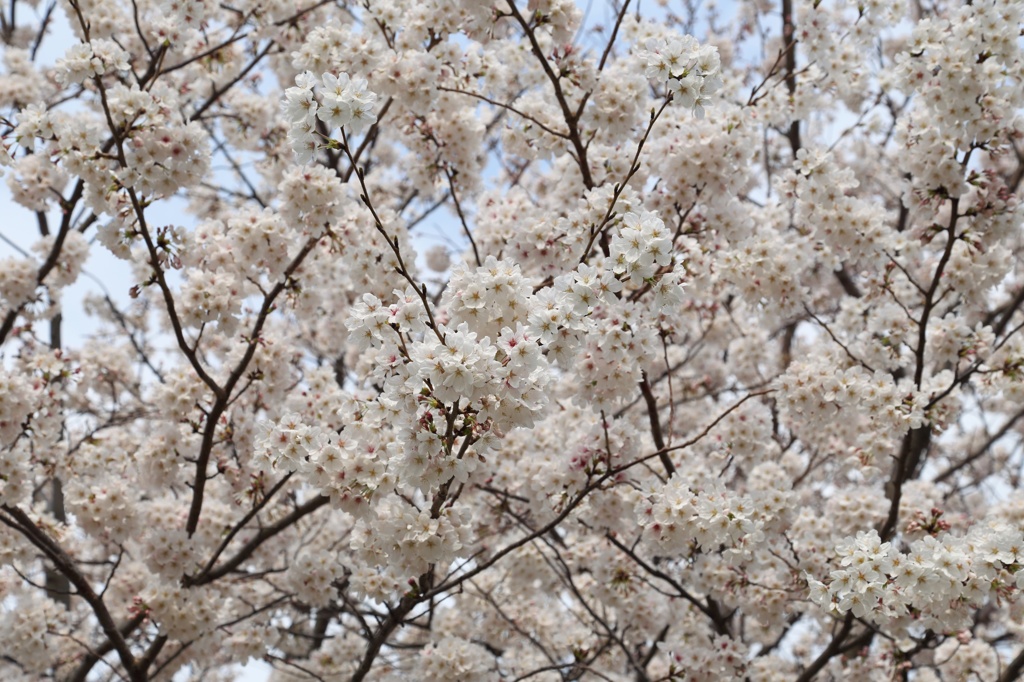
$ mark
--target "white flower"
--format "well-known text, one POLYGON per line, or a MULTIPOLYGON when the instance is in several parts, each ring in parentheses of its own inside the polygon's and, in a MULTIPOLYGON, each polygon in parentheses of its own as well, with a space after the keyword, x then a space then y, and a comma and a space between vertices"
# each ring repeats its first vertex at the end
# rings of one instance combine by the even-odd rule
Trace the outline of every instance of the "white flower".
POLYGON ((332 129, 346 127, 354 134, 360 134, 377 119, 372 109, 377 95, 367 89, 367 81, 362 78, 351 79, 348 75, 343 73, 338 76, 324 72, 322 79, 324 89, 321 106, 316 115, 332 129))
POLYGON ((682 106, 689 108, 695 107, 700 94, 701 78, 693 72, 687 75, 679 78, 671 78, 668 82, 669 89, 673 92, 676 99, 682 106))

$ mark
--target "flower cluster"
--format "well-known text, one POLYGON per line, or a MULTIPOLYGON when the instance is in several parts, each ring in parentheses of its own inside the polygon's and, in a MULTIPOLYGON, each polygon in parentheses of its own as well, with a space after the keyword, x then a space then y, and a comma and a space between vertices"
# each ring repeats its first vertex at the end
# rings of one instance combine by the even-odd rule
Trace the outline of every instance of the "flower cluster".
POLYGON ((62 168, 41 155, 29 155, 19 158, 13 165, 13 172, 7 176, 7 184, 12 194, 14 201, 32 211, 46 211, 67 183, 68 177, 62 168))
POLYGON ((331 73, 323 73, 321 79, 321 102, 316 99, 314 89, 319 83, 311 72, 306 71, 295 77, 296 87, 288 88, 285 92, 284 112, 290 123, 288 137, 290 145, 302 163, 309 163, 321 145, 318 140, 317 119, 327 125, 328 133, 337 128, 346 128, 353 134, 359 134, 377 120, 373 109, 377 95, 367 89, 367 81, 363 78, 350 78, 345 72, 337 76, 331 73))
POLYGON ((226 333, 231 334, 236 327, 237 317, 241 306, 240 285, 230 274, 220 270, 212 273, 194 270, 187 273, 187 280, 182 286, 181 297, 185 305, 182 318, 182 323, 199 328, 209 323, 217 322, 226 333))
POLYGON ((299 414, 288 414, 275 424, 264 424, 253 446, 271 468, 287 472, 301 472, 338 506, 352 514, 360 515, 366 513, 368 507, 366 503, 380 487, 384 493, 395 484, 393 476, 388 474, 388 453, 377 449, 372 439, 373 426, 361 422, 349 423, 339 435, 303 424, 299 414))
POLYGON ((899 632, 912 627, 955 630, 969 626, 973 609, 983 605, 992 593, 1007 593, 1007 588, 1024 588, 1024 574, 1019 570, 1024 560, 1024 533, 1018 528, 979 524, 961 537, 938 531, 910 543, 909 552, 901 552, 889 542, 882 542, 876 531, 858 532, 856 537, 839 543, 836 548, 837 568, 831 572, 827 584, 810 579, 811 598, 824 607, 839 614, 849 613, 899 632))
POLYGON ((517 325, 526 324, 531 306, 532 293, 530 280, 522 275, 519 265, 506 260, 500 261, 493 256, 488 256, 482 266, 474 269, 462 264, 453 268, 449 282, 449 296, 444 300, 453 324, 466 323, 474 332, 494 338, 505 328, 515 329, 517 325))
MULTIPOLYGON (((763 541, 762 525, 771 519, 772 506, 764 507, 755 503, 751 497, 738 495, 715 484, 697 490, 680 476, 673 476, 666 484, 641 496, 635 509, 638 520, 650 534, 649 542, 661 552, 676 554, 688 551, 693 546, 708 548, 724 545, 728 547, 751 546, 763 541)), ((783 509, 779 508, 773 511, 778 514, 783 509)))
POLYGON ((12 13, 0 42, 0 188, 16 207, 0 229, 0 680, 227 677, 253 656, 284 678, 395 680, 588 679, 726 680, 999 678, 1022 668, 1024 640, 1024 273, 1022 6, 1019 0, 932 0, 923 8, 887 0, 709 3, 683 16, 620 2, 598 27, 575 0, 371 0, 307 3, 197 0, 75 1, 65 16, 76 39, 54 51, 51 13, 12 13))
POLYGON ((614 266, 614 272, 627 275, 632 284, 636 285, 654 276, 658 268, 672 264, 672 239, 663 221, 655 214, 649 212, 635 213, 630 212, 624 215, 618 231, 611 241, 611 256, 614 266))
POLYGON ((471 519, 468 509, 463 505, 450 506, 436 514, 428 510, 417 510, 406 505, 389 501, 377 506, 375 516, 359 519, 354 526, 350 546, 353 552, 366 563, 386 567, 386 573, 405 583, 428 570, 431 565, 447 568, 452 562, 469 554, 471 519))
POLYGON ((672 679, 679 677, 688 681, 699 682, 710 682, 733 678, 745 678, 748 656, 743 644, 725 635, 717 635, 710 639, 701 633, 696 633, 688 637, 676 636, 670 641, 659 643, 660 649, 670 652, 672 679))
POLYGON ((693 110, 695 116, 702 119, 705 115, 705 107, 711 104, 711 96, 723 86, 720 76, 721 61, 717 46, 700 45, 694 37, 688 35, 666 39, 651 39, 647 41, 646 49, 640 52, 641 57, 646 60, 646 76, 666 85, 677 101, 685 107, 693 110))
POLYGON ((449 636, 432 643, 421 651, 419 663, 423 681, 440 682, 456 679, 468 682, 482 682, 490 678, 493 673, 491 660, 482 647, 459 638, 449 636))
POLYGON ((98 39, 85 43, 80 43, 70 48, 63 58, 56 63, 56 76, 59 83, 64 86, 81 83, 87 79, 97 76, 101 76, 109 72, 123 72, 129 70, 129 54, 112 40, 106 39, 98 39))
POLYGON ((351 79, 344 73, 337 76, 325 72, 322 76, 322 100, 316 112, 318 118, 326 124, 329 130, 347 127, 352 134, 361 134, 366 128, 377 120, 373 110, 376 94, 367 90, 367 81, 362 78, 351 79))
POLYGON ((901 436, 909 430, 925 424, 924 395, 916 390, 908 379, 896 382, 890 373, 878 371, 870 373, 859 365, 839 370, 824 361, 793 362, 787 373, 779 378, 784 407, 791 416, 793 428, 810 442, 817 442, 827 446, 831 439, 859 448, 866 452, 873 452, 890 439, 901 436))

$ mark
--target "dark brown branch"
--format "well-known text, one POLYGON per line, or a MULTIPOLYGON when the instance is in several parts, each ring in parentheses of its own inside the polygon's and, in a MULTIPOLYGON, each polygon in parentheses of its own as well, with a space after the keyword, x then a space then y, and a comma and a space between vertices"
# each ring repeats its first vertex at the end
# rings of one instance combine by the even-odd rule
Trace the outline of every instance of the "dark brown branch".
POLYGON ((216 401, 206 418, 201 447, 196 464, 196 474, 193 485, 193 495, 185 530, 191 538, 198 526, 203 503, 205 485, 208 478, 206 470, 213 450, 213 441, 218 422, 230 403, 232 393, 239 380, 244 376, 260 342, 260 335, 278 296, 291 285, 291 279, 318 241, 318 235, 309 238, 284 271, 282 278, 264 298, 256 320, 248 335, 247 347, 243 355, 222 388, 216 395, 216 401))
POLYGON ((509 104, 503 103, 477 93, 465 90, 443 86, 438 86, 437 89, 443 91, 466 95, 480 100, 515 114, 532 123, 545 132, 553 136, 563 139, 569 139, 569 135, 555 130, 551 128, 536 118, 516 108, 509 104))
POLYGON ((693 595, 679 582, 667 574, 646 562, 631 549, 617 539, 612 534, 608 533, 605 538, 651 576, 655 577, 667 583, 675 590, 677 594, 696 608, 710 620, 716 632, 723 635, 730 635, 729 616, 721 613, 721 609, 715 601, 708 596, 706 605, 693 595))
POLYGON ((603 71, 616 40, 619 30, 630 5, 630 0, 625 0, 622 5, 617 16, 613 29, 608 41, 599 61, 597 70, 599 72, 603 71))
POLYGON ((208 584, 235 570, 255 552, 264 542, 291 527, 303 518, 313 513, 328 503, 330 498, 318 495, 305 503, 295 508, 292 512, 270 525, 263 527, 249 540, 230 559, 215 567, 207 569, 195 577, 185 577, 182 582, 187 586, 194 586, 208 584))
POLYGON ((144 682, 147 678, 145 671, 137 666, 137 662, 121 632, 121 627, 116 624, 102 599, 94 591, 90 582, 78 569, 74 561, 53 538, 40 528, 35 523, 19 506, 0 505, 0 521, 19 533, 44 554, 59 572, 75 587, 78 596, 85 600, 92 610, 102 630, 110 641, 129 677, 134 682, 144 682))
POLYGON ((647 409, 653 441, 660 454, 659 458, 669 477, 675 473, 676 469, 666 449, 656 400, 646 373, 643 372, 640 387, 647 409))
MULTIPOLYGON (((59 262, 60 257, 64 242, 71 229, 71 217, 72 209, 82 197, 85 183, 79 180, 76 184, 71 196, 67 200, 62 199, 61 204, 64 211, 64 215, 60 228, 55 237, 54 242, 45 260, 37 272, 36 279, 37 286, 42 284, 47 276, 59 262)), ((13 328, 19 314, 26 304, 24 303, 17 307, 9 310, 0 326, 0 343, 4 342, 13 328)))
POLYGON ((814 678, 828 663, 831 659, 840 653, 844 641, 851 631, 854 620, 852 612, 846 615, 838 632, 834 635, 829 643, 821 653, 800 675, 795 682, 811 682, 814 678))
POLYGON ((557 102, 560 108, 569 131, 569 140, 573 147, 584 185, 588 189, 594 188, 595 184, 592 178, 587 157, 586 147, 582 140, 578 125, 579 116, 571 111, 561 86, 560 77, 556 75, 538 42, 533 29, 520 12, 514 0, 506 0, 511 14, 520 25, 531 46, 534 54, 552 85, 557 102))
MULTIPOLYGON (((931 427, 927 424, 907 432, 903 440, 899 455, 893 465, 893 469, 886 487, 886 494, 890 501, 887 517, 878 531, 883 542, 889 540, 895 532, 898 520, 902 488, 905 482, 915 475, 927 452, 931 439, 931 427)), ((914 378, 915 387, 920 388, 924 377, 928 322, 933 309, 937 302, 936 297, 944 271, 951 257, 956 239, 956 228, 959 216, 959 198, 953 198, 950 202, 950 220, 946 228, 947 238, 944 250, 937 265, 930 284, 925 294, 921 315, 918 321, 918 333, 917 346, 914 350, 916 364, 914 378)), ((969 153, 964 161, 965 165, 969 157, 969 153)))
POLYGON ((463 230, 470 243, 474 256, 475 261, 478 268, 482 266, 481 256, 471 230, 468 225, 460 201, 456 192, 455 181, 452 171, 446 167, 444 172, 448 180, 450 190, 450 194, 463 230))
POLYGON ((267 45, 261 50, 256 55, 246 66, 242 68, 238 74, 219 88, 214 88, 209 97, 204 103, 197 108, 189 118, 190 122, 199 119, 207 109, 217 102, 222 96, 244 78, 263 58, 271 49, 276 44, 272 41, 268 41, 267 45))
POLYGON ((198 581, 212 570, 217 560, 234 538, 245 526, 251 520, 265 507, 274 496, 292 477, 292 473, 288 473, 265 494, 261 500, 252 507, 232 528, 225 536, 200 572, 194 579, 198 581))
POLYGON ((1002 335, 1006 329, 1013 316, 1024 304, 1024 284, 1018 288, 1013 298, 1005 305, 992 312, 986 319, 986 324, 992 324, 993 334, 997 337, 1002 335))
POLYGON ((1020 679, 1024 674, 1024 650, 1022 650, 1008 665, 1003 671, 998 682, 1013 682, 1020 679))
MULTIPOLYGON (((785 80, 791 103, 795 98, 797 83, 797 55, 794 19, 793 0, 782 0, 783 42, 786 47, 785 52, 785 80)), ((790 124, 787 135, 795 162, 797 152, 801 149, 801 137, 799 119, 794 119, 790 124)))
POLYGON ((936 476, 934 480, 937 483, 945 481, 967 466, 984 456, 996 442, 1005 436, 1010 430, 1024 415, 1024 408, 1016 413, 1004 423, 1002 427, 991 436, 976 450, 958 462, 951 465, 936 476))
POLYGON ((846 294, 854 298, 862 298, 862 293, 857 284, 853 279, 849 272, 844 267, 834 273, 846 294))
MULTIPOLYGON (((108 638, 98 646, 90 650, 76 669, 67 677, 67 682, 85 682, 94 666, 105 655, 114 649, 114 643, 108 638)), ((146 619, 146 614, 140 611, 130 620, 124 623, 119 629, 122 638, 126 638, 140 626, 146 619)))

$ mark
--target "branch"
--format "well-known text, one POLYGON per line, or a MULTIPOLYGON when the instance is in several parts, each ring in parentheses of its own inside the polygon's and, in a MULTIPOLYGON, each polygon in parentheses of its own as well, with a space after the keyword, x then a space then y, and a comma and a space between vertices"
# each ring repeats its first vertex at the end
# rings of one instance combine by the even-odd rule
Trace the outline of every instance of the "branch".
POLYGON ((1024 650, 1022 650, 1008 665, 999 678, 998 682, 1012 682, 1020 679, 1024 671, 1024 650))
POLYGON ((647 374, 643 372, 640 384, 641 392, 645 401, 650 422, 653 441, 659 452, 659 457, 669 477, 675 473, 676 469, 671 459, 666 451, 657 405, 647 374))
MULTIPOLYGON (((791 103, 794 99, 797 87, 797 55, 795 33, 795 27, 793 21, 793 0, 782 0, 783 42, 787 47, 784 54, 785 58, 785 80, 791 103)), ((801 146, 801 140, 799 120, 794 119, 791 123, 787 134, 794 160, 801 146)))
POLYGON ((288 481, 294 473, 289 472, 276 484, 270 490, 263 498, 232 527, 195 579, 199 580, 210 573, 217 560, 233 539, 243 528, 251 520, 266 506, 273 497, 288 481))
MULTIPOLYGON (((108 638, 103 643, 89 651, 81 663, 67 678, 67 682, 86 682, 92 669, 102 658, 106 654, 114 649, 114 643, 108 638)), ((122 625, 118 630, 122 637, 126 638, 133 632, 146 620, 145 612, 138 612, 133 618, 122 625)))
MULTIPOLYGON (((895 532, 898 519, 902 488, 905 482, 914 475, 930 444, 931 436, 931 426, 927 425, 909 431, 904 438, 900 453, 894 465, 886 490, 890 503, 887 517, 878 532, 883 542, 891 538, 895 532)), ((951 199, 947 239, 944 250, 937 265, 931 282, 926 292, 920 319, 918 321, 918 338, 915 356, 916 364, 914 378, 915 386, 920 389, 924 374, 928 322, 932 311, 937 302, 935 298, 945 268, 951 257, 956 238, 955 232, 958 219, 959 197, 951 199)), ((969 153, 965 158, 965 164, 969 157, 969 153)))
POLYGON ((216 401, 206 418, 200 452, 196 464, 196 474, 193 485, 193 495, 185 530, 191 538, 197 529, 203 503, 205 484, 208 479, 206 469, 212 453, 214 436, 220 417, 226 410, 231 401, 231 394, 238 382, 246 372, 260 342, 260 335, 277 298, 284 290, 290 286, 292 277, 320 239, 317 235, 309 238, 285 270, 282 277, 269 293, 265 296, 256 320, 249 334, 246 350, 222 388, 216 395, 216 401))
POLYGON ((579 133, 578 122, 579 116, 571 111, 560 84, 560 77, 555 74, 536 38, 532 27, 524 18, 513 0, 506 0, 512 15, 521 26, 532 47, 533 52, 552 85, 557 102, 561 110, 566 124, 569 130, 568 137, 575 151, 576 160, 581 172, 583 183, 587 189, 592 189, 595 185, 591 175, 587 158, 586 148, 579 133))
POLYGON ((76 588, 77 594, 89 604, 101 628, 119 657, 130 679, 134 682, 145 682, 147 676, 144 668, 139 668, 121 630, 122 626, 116 624, 101 597, 96 594, 90 582, 77 568, 74 561, 53 538, 40 528, 35 523, 26 513, 19 508, 3 504, 0 508, 5 514, 0 514, 0 521, 20 533, 49 559, 57 570, 76 588))
POLYGON ((730 635, 729 622, 728 616, 723 616, 716 602, 709 597, 707 606, 694 596, 680 583, 667 574, 652 566, 639 557, 634 551, 618 540, 610 533, 606 533, 605 538, 649 574, 662 580, 667 583, 683 598, 711 620, 716 632, 723 635, 730 635))
POLYGON ((456 192, 454 178, 451 170, 446 167, 444 172, 448 180, 451 195, 456 211, 464 232, 471 245, 477 267, 482 267, 482 262, 478 248, 471 231, 467 223, 460 201, 456 192))
POLYGON ((846 614, 839 632, 835 634, 830 642, 817 658, 805 669, 795 682, 811 682, 816 675, 825 667, 832 658, 840 653, 844 641, 851 631, 854 620, 852 612, 846 614))
POLYGON ((301 519, 313 513, 328 503, 331 499, 325 496, 319 495, 295 508, 292 512, 270 525, 261 528, 250 540, 245 543, 233 557, 216 567, 206 566, 201 573, 191 577, 185 576, 182 582, 186 587, 204 585, 214 581, 236 569, 254 553, 264 542, 291 527, 301 519))
POLYGON ((568 134, 554 130, 536 118, 508 104, 503 103, 477 93, 465 90, 443 86, 437 86, 438 90, 461 94, 476 98, 493 105, 509 111, 532 123, 548 134, 563 139, 571 139, 568 134))

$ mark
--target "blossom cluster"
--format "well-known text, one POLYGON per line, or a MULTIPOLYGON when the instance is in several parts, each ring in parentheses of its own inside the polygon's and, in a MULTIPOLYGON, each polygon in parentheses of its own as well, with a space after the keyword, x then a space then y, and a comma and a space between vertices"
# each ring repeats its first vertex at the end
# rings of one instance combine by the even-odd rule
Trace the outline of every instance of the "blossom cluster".
POLYGON ((348 74, 343 73, 337 76, 331 73, 323 73, 319 81, 308 70, 295 77, 296 86, 285 90, 285 114, 291 124, 288 135, 289 142, 301 163, 309 163, 321 145, 317 138, 322 135, 317 128, 318 119, 326 125, 328 134, 335 129, 346 128, 353 134, 358 135, 377 120, 373 110, 377 95, 367 90, 367 81, 363 78, 350 78, 348 74), (320 91, 321 99, 317 101, 314 90, 318 84, 323 85, 320 91))
POLYGON ((973 612, 993 595, 1024 587, 1024 576, 1020 571, 1024 533, 1018 528, 997 524, 977 524, 963 537, 947 533, 927 534, 909 545, 908 551, 901 551, 888 542, 882 542, 875 531, 860 531, 855 538, 839 543, 835 549, 838 566, 830 572, 828 584, 810 579, 811 599, 838 615, 850 612, 855 616, 885 627, 891 632, 905 634, 917 628, 957 630, 969 627, 973 612))
POLYGON ((720 77, 721 61, 717 47, 710 45, 700 45, 694 37, 688 35, 666 39, 649 39, 642 54, 647 63, 646 76, 666 85, 668 89, 683 106, 691 109, 698 118, 705 118, 705 107, 712 103, 711 97, 724 85, 720 77))
POLYGON ((1024 245, 1021 3, 1014 0, 690 3, 683 14, 623 1, 589 13, 575 0, 372 0, 306 3, 196 0, 78 1, 4 15, 0 32, 0 162, 11 207, 0 236, 0 680, 233 679, 254 658, 274 680, 878 680, 1006 680, 1024 671, 1024 427, 1024 245))
POLYGON ((103 75, 109 71, 122 72, 129 70, 129 54, 112 40, 106 39, 99 39, 88 42, 78 43, 70 48, 64 57, 57 62, 57 78, 60 85, 80 84, 87 79, 103 75))
POLYGON ((611 242, 611 257, 614 263, 614 272, 627 275, 633 285, 653 277, 659 267, 664 267, 672 262, 671 238, 663 222, 657 215, 650 213, 637 214, 628 212, 623 218, 621 227, 611 242))

